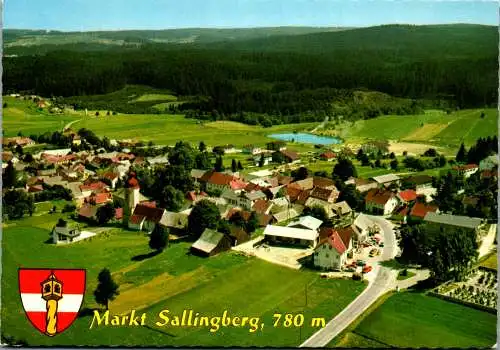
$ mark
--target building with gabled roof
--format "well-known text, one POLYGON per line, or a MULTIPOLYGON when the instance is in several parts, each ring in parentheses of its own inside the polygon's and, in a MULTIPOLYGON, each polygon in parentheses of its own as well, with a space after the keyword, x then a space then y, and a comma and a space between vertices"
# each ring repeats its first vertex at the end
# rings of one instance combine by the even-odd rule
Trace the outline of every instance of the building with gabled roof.
POLYGON ((191 246, 192 253, 198 255, 206 257, 213 256, 219 253, 230 249, 232 245, 232 241, 229 237, 222 233, 211 229, 205 229, 198 240, 191 246))
POLYGON ((378 183, 375 181, 352 177, 350 178, 344 182, 347 185, 351 185, 355 186, 356 190, 357 190, 362 193, 366 192, 372 189, 374 189, 378 187, 378 183))
POLYGON ((168 222, 168 219, 164 218, 166 214, 166 210, 162 208, 158 208, 138 203, 135 207, 133 212, 129 219, 128 225, 129 229, 137 230, 140 231, 144 230, 149 233, 153 231, 156 226, 162 222, 168 222))
POLYGON ((337 199, 338 198, 340 193, 335 189, 328 189, 317 187, 316 187, 310 192, 310 197, 316 198, 325 201, 329 203, 334 203, 337 199))
POLYGON ((399 176, 395 174, 384 174, 386 175, 382 175, 373 177, 371 178, 380 185, 388 186, 392 184, 398 184, 399 186, 400 180, 401 180, 399 176))
POLYGON ((320 242, 315 249, 313 257, 314 266, 322 270, 341 270, 343 265, 347 262, 347 255, 349 251, 339 234, 336 230, 330 229, 329 228, 328 237, 320 242))
POLYGON ((414 219, 418 219, 423 220, 427 214, 428 213, 430 212, 439 213, 439 211, 438 206, 432 204, 428 204, 420 202, 416 202, 412 207, 409 215, 414 219))
POLYGON ((475 173, 479 170, 479 166, 476 164, 468 164, 464 165, 461 165, 452 167, 452 171, 459 175, 460 176, 462 176, 466 178, 470 177, 471 175, 475 173))
POLYGON ((387 190, 379 189, 371 189, 365 197, 365 203, 367 211, 380 215, 388 215, 392 213, 397 206, 399 202, 396 196, 393 192, 387 190))
POLYGON ((319 158, 324 161, 332 161, 336 158, 336 154, 333 152, 329 150, 328 150, 319 155, 319 158))
POLYGON ((320 220, 311 216, 304 216, 302 217, 301 217, 297 220, 288 224, 288 227, 300 228, 312 230, 318 230, 320 226, 324 223, 320 220))
POLYGON ((417 198, 417 193, 416 191, 411 189, 406 189, 408 190, 400 191, 397 195, 398 199, 403 203, 407 203, 415 201, 417 198))

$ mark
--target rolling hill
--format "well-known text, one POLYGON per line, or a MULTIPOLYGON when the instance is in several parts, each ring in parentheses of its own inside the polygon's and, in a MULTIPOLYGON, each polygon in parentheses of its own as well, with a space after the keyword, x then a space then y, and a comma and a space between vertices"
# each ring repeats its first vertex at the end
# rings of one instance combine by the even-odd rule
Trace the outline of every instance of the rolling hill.
POLYGON ((211 43, 223 41, 235 41, 246 40, 276 36, 292 36, 313 33, 343 31, 351 28, 335 27, 301 27, 286 26, 280 27, 238 28, 217 29, 213 28, 198 28, 151 30, 88 31, 84 32, 70 32, 39 30, 15 29, 3 29, 4 43, 4 49, 7 54, 27 54, 45 52, 60 49, 82 50, 86 47, 95 50, 111 49, 118 46, 133 47, 144 44, 176 44, 211 43))

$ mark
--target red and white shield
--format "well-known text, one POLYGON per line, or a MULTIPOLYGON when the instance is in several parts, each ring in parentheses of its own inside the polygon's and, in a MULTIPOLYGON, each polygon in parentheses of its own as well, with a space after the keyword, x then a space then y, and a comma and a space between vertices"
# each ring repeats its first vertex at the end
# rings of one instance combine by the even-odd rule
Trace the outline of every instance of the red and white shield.
POLYGON ((86 271, 82 269, 35 269, 19 268, 19 290, 24 310, 30 322, 41 332, 49 336, 53 336, 66 330, 74 321, 77 317, 82 303, 85 291, 86 275, 86 271))

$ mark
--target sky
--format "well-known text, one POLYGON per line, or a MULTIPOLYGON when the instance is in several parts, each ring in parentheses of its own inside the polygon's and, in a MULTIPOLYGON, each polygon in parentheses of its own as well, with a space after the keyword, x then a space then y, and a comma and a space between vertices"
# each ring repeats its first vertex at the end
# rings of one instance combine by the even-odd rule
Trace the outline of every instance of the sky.
POLYGON ((3 21, 4 28, 27 29, 46 29, 68 31, 146 29, 191 28, 195 27, 210 28, 285 26, 339 26, 360 27, 393 23, 416 24, 472 23, 479 24, 498 25, 499 12, 498 2, 477 0, 464 1, 440 0, 275 0, 4 0, 3 21))

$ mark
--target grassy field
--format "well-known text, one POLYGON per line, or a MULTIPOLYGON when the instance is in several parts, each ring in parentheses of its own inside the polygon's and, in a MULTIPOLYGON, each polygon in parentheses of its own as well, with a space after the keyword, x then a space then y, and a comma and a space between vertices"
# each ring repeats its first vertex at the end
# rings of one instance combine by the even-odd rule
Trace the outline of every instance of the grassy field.
POLYGON ((366 316, 354 330, 333 341, 329 346, 352 347, 399 347, 416 348, 423 347, 462 348, 473 347, 478 348, 491 347, 496 341, 496 316, 492 314, 418 293, 410 292, 396 294, 388 298, 382 305, 366 316))
POLYGON ((400 116, 396 115, 384 116, 372 119, 359 121, 353 124, 347 123, 335 130, 327 131, 327 133, 337 134, 346 139, 379 139, 396 140, 410 142, 421 142, 448 147, 457 147, 462 142, 470 146, 480 137, 492 136, 497 134, 497 109, 474 109, 458 111, 450 114, 440 111, 432 110, 420 115, 414 115, 400 116), (484 110, 485 118, 479 118, 484 110))
POLYGON ((498 262, 497 253, 495 250, 495 252, 488 256, 485 260, 481 261, 482 262, 478 265, 493 269, 497 270, 498 266, 498 262))
POLYGON ((208 259, 201 258, 188 254, 190 242, 173 243, 163 253, 144 260, 131 259, 149 253, 148 240, 142 233, 131 232, 116 228, 85 241, 68 246, 56 246, 44 243, 49 236, 49 231, 62 214, 27 217, 23 220, 3 223, 2 326, 3 334, 27 341, 31 345, 72 345, 76 343, 84 345, 125 345, 226 346, 297 346, 317 329, 310 326, 311 317, 325 317, 327 321, 338 313, 364 289, 364 284, 349 280, 321 280, 318 274, 310 271, 298 271, 270 264, 255 258, 247 258, 232 252, 227 252, 208 259), (106 267, 110 269, 120 286, 120 295, 110 305, 111 313, 120 314, 135 309, 148 314, 148 327, 102 327, 89 329, 92 318, 88 316, 78 318, 68 330, 53 339, 35 332, 26 318, 19 300, 17 274, 17 267, 74 268, 85 268, 87 272, 87 288, 83 307, 96 308, 92 293, 96 286, 96 277, 101 268, 106 267), (153 325, 158 320, 157 313, 165 308, 171 310, 171 314, 179 314, 185 309, 191 309, 208 316, 221 316, 225 309, 232 315, 258 317, 265 325, 262 331, 250 333, 248 328, 221 328, 217 333, 210 333, 208 328, 163 328, 153 325), (273 328, 274 312, 305 314, 305 322, 302 328, 273 328))
MULTIPOLYGON (((136 139, 169 145, 181 140, 187 141, 196 144, 202 140, 209 145, 233 144, 239 146, 252 143, 263 145, 271 140, 266 135, 277 132, 290 132, 296 130, 306 130, 317 125, 317 123, 308 123, 280 125, 266 128, 227 121, 220 121, 203 123, 194 119, 187 119, 179 115, 122 115, 106 116, 106 111, 100 111, 100 117, 94 117, 95 111, 89 111, 89 117, 82 112, 74 112, 70 114, 52 115, 45 111, 39 111, 32 102, 22 101, 9 97, 3 97, 8 107, 3 110, 3 125, 6 136, 15 136, 20 130, 25 135, 38 134, 48 131, 61 130, 69 121, 77 121, 72 125, 73 129, 87 128, 92 130, 99 136, 106 136, 111 139, 136 139)), ((138 98, 157 98, 153 95, 144 95, 138 98)))
MULTIPOLYGON (((262 144, 270 140, 266 135, 278 132, 305 131, 312 129, 318 123, 310 123, 282 125, 265 128, 228 121, 204 122, 192 119, 186 119, 182 116, 162 114, 158 115, 130 114, 126 115, 106 116, 106 111, 100 111, 100 117, 95 118, 95 111, 89 111, 89 117, 80 111, 59 115, 53 115, 45 111, 39 111, 32 102, 23 101, 7 96, 3 99, 9 106, 3 110, 3 122, 6 136, 14 136, 21 130, 26 135, 61 129, 70 121, 78 120, 72 128, 78 129, 83 127, 91 129, 99 135, 117 139, 136 138, 163 144, 171 144, 180 139, 195 143, 203 140, 209 145, 228 143, 240 146, 251 143, 262 144)), ((412 116, 384 116, 368 120, 362 120, 355 123, 347 123, 335 130, 320 131, 324 133, 340 135, 349 143, 361 142, 366 139, 387 139, 410 143, 421 143, 444 147, 443 151, 451 147, 454 153, 462 141, 469 145, 473 144, 478 138, 497 134, 497 111, 493 109, 460 110, 449 115, 441 111, 428 111, 424 114, 412 116), (485 117, 480 119, 481 111, 485 111, 485 117)), ((168 101, 157 105, 159 109, 164 109, 170 103, 174 103, 175 97, 164 93, 137 93, 130 102, 168 101)), ((293 144, 300 151, 312 150, 312 145, 293 144)))
POLYGON ((39 111, 35 103, 28 101, 22 101, 5 95, 2 102, 7 103, 7 108, 3 108, 2 120, 3 128, 5 136, 16 136, 20 130, 25 136, 29 136, 31 134, 41 134, 45 132, 52 132, 58 130, 62 130, 67 123, 74 120, 78 120, 81 114, 76 113, 72 114, 55 115, 49 113, 45 110, 39 111))

